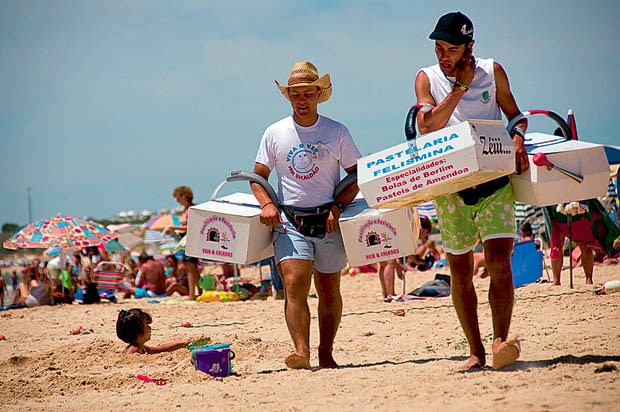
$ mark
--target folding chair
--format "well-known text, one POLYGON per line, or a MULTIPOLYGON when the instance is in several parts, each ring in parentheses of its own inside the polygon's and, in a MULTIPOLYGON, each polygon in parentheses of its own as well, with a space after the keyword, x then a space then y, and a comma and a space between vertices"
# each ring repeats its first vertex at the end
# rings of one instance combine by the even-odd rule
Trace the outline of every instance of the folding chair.
POLYGON ((517 242, 514 245, 514 251, 511 260, 511 267, 513 276, 513 280, 515 288, 531 283, 535 282, 542 277, 543 265, 543 252, 536 249, 536 242, 533 238, 532 240, 517 242))
POLYGON ((95 267, 93 280, 97 287, 100 298, 109 300, 115 304, 117 301, 116 294, 119 289, 119 287, 123 280, 124 274, 124 266, 121 262, 102 261, 95 267))

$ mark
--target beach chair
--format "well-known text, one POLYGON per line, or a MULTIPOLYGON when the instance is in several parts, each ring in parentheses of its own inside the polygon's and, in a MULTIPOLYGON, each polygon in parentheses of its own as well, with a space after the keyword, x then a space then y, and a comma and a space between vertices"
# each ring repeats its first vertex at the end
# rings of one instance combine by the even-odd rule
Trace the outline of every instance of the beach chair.
POLYGON ((533 238, 532 240, 517 242, 514 245, 514 251, 511 260, 511 267, 513 276, 514 288, 535 282, 542 277, 543 265, 543 256, 542 251, 536 249, 536 242, 533 238))
POLYGON ((96 267, 93 273, 93 282, 96 284, 100 298, 108 300, 114 303, 117 302, 116 294, 119 289, 119 287, 123 280, 124 274, 124 266, 121 262, 101 261, 96 267))

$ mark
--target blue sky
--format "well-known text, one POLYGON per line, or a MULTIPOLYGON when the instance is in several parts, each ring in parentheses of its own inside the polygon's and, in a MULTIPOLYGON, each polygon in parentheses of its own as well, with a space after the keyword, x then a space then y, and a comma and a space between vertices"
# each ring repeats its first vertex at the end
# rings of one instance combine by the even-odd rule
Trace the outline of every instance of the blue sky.
MULTIPOLYGON (((311 1, 275 0, 251 1, 83 1, 1 0, 0 9, 0 223, 28 224, 27 187, 31 187, 33 220, 61 214, 107 218, 123 210, 153 210, 177 206, 170 192, 182 183, 193 188, 197 202, 207 201, 215 187, 234 169, 251 170, 262 131, 271 123, 291 113, 290 107, 274 86, 274 79, 285 83, 293 61, 311 60, 321 73, 330 72, 334 89, 332 99, 319 107, 320 112, 346 124, 364 155, 403 142, 403 118, 414 100, 413 81, 417 68, 435 63, 432 41, 427 38, 440 14, 460 9, 474 20, 477 57, 493 57, 504 65, 520 109, 549 109, 563 115, 573 107, 581 140, 617 145, 618 72, 620 65, 620 3, 612 1, 521 1, 517 3, 500 1, 311 1)), ((533 120, 531 130, 550 133, 555 126, 548 120, 533 120)), ((249 191, 246 183, 227 184, 221 192, 249 191)))

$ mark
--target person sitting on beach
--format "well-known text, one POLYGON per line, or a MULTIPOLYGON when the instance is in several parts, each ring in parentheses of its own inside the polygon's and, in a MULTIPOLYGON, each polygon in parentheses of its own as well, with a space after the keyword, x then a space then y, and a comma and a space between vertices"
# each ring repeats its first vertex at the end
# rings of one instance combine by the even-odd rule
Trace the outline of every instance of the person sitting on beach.
POLYGON ((15 271, 14 269, 11 275, 12 285, 12 290, 16 290, 18 286, 18 277, 16 269, 15 271))
POLYGON ((441 259, 441 253, 434 241, 428 240, 432 230, 432 222, 428 217, 422 216, 420 219, 420 228, 418 240, 418 245, 415 254, 407 256, 407 269, 410 270, 416 269, 420 271, 425 271, 431 268, 436 260, 441 259))
POLYGON ((145 253, 144 253, 139 256, 139 262, 141 274, 139 281, 139 285, 135 287, 130 285, 125 284, 123 286, 130 295, 133 294, 137 298, 154 297, 158 297, 166 294, 166 278, 163 264, 154 260, 153 257, 145 253))
POLYGON ((178 259, 173 255, 168 255, 165 260, 166 292, 169 297, 176 292, 184 296, 188 295, 187 280, 187 273, 184 274, 184 279, 180 279, 178 270, 179 264, 178 259))
POLYGON ((51 293, 51 287, 45 284, 41 284, 38 280, 31 278, 31 272, 24 270, 22 277, 22 282, 18 283, 18 288, 13 291, 13 294, 11 304, 16 305, 24 305, 28 307, 43 305, 52 304, 51 293))
POLYGON ((4 298, 6 290, 6 282, 3 274, 0 274, 0 307, 4 306, 4 298))
POLYGON ((116 334, 119 339, 128 344, 122 353, 127 354, 139 353, 142 354, 155 354, 163 352, 169 352, 184 348, 192 341, 188 339, 164 343, 155 347, 145 345, 151 338, 151 329, 152 317, 148 313, 136 308, 126 310, 122 310, 119 312, 116 324, 116 334))

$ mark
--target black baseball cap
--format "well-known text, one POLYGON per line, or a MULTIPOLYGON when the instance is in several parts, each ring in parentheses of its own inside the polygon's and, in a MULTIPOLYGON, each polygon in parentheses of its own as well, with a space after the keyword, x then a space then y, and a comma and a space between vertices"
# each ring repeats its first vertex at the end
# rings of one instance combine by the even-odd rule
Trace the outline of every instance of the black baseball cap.
POLYGON ((460 12, 451 12, 440 17, 435 27, 434 31, 430 34, 429 38, 435 40, 442 40, 454 45, 461 45, 469 42, 473 40, 473 35, 474 31, 472 21, 467 16, 460 12))

